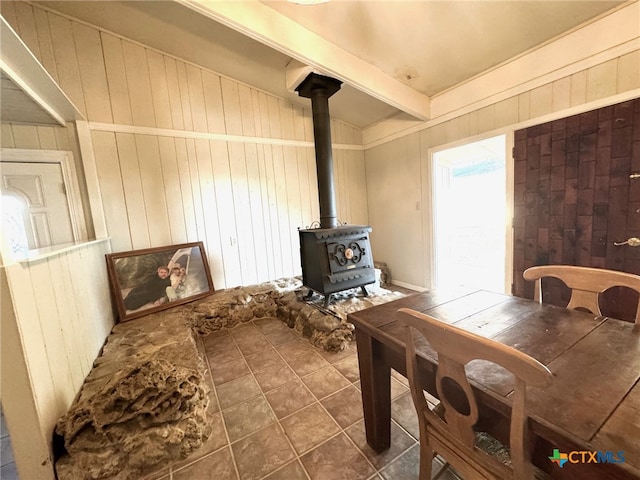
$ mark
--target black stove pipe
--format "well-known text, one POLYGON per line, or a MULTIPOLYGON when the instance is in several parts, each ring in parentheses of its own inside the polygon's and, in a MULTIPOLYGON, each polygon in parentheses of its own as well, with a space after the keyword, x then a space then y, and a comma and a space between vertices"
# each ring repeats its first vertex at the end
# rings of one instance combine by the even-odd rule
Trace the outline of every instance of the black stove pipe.
POLYGON ((311 72, 296 89, 300 96, 311 99, 312 107, 314 135, 320 214, 320 228, 334 228, 338 226, 333 173, 332 147, 328 99, 340 89, 342 82, 335 79, 317 74, 311 72))

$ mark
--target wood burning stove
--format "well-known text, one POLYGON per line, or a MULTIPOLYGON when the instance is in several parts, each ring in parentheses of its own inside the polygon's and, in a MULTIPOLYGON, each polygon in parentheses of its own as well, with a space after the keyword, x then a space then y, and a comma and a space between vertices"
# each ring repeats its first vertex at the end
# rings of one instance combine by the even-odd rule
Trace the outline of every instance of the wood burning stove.
POLYGON ((309 296, 316 292, 325 295, 325 306, 329 305, 332 294, 343 290, 360 287, 367 296, 365 285, 375 283, 375 273, 369 238, 371 227, 359 225, 339 225, 337 220, 333 176, 332 151, 328 99, 340 89, 341 81, 311 72, 296 89, 300 96, 312 99, 312 109, 320 210, 320 228, 299 229, 303 285, 310 289, 309 296))
POLYGON ((303 284, 311 289, 311 293, 315 291, 325 295, 325 307, 331 302, 331 294, 351 288, 360 287, 366 296, 367 292, 364 286, 375 282, 375 273, 369 239, 370 226, 346 225, 338 227, 327 229, 320 228, 299 230, 300 238, 301 258, 303 270, 303 284))

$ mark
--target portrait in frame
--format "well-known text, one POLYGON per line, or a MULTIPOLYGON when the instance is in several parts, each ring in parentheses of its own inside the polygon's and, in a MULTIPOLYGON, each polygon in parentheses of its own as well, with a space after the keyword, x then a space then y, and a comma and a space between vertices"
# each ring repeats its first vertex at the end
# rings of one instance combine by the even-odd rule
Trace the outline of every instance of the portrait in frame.
POLYGON ((108 254, 106 256, 107 267, 112 294, 118 313, 119 321, 126 321, 193 301, 213 293, 214 289, 209 267, 202 241, 175 245, 108 254))

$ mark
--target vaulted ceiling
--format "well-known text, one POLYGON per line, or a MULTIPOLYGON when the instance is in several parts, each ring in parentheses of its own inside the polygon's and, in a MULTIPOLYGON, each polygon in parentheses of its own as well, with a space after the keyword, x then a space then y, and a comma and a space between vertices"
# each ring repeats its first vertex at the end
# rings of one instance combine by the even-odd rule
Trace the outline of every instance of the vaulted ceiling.
POLYGON ((429 118, 429 105, 432 98, 480 74, 553 40, 630 2, 611 0, 584 1, 524 0, 465 1, 433 0, 403 1, 350 1, 336 0, 314 5, 303 5, 280 1, 234 1, 181 0, 177 1, 47 1, 35 2, 184 59, 307 107, 309 102, 292 91, 292 79, 301 72, 311 70, 343 80, 344 86, 331 100, 332 115, 362 129, 389 118, 411 118, 423 120, 429 118))

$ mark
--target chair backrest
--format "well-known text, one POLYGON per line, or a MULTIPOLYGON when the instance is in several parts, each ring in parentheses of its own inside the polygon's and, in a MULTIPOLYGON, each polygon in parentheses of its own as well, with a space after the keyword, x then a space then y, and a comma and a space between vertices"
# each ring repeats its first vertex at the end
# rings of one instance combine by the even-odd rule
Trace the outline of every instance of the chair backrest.
POLYGON ((398 311, 399 321, 407 327, 406 358, 409 383, 420 422, 426 422, 424 427, 433 426, 443 434, 451 438, 443 444, 463 446, 457 450, 448 452, 434 448, 456 468, 455 459, 464 459, 466 463, 473 464, 475 459, 487 456, 474 446, 475 436, 473 425, 478 421, 479 415, 476 399, 465 373, 465 365, 472 360, 481 359, 500 365, 511 372, 516 378, 515 390, 510 397, 513 402, 510 429, 510 445, 513 478, 521 480, 533 479, 533 468, 530 462, 528 443, 528 418, 525 410, 527 385, 545 386, 550 383, 552 374, 544 365, 524 353, 505 345, 469 332, 416 311, 403 308, 398 311), (444 421, 428 408, 421 385, 415 346, 416 332, 423 336, 438 355, 438 366, 436 378, 436 388, 444 410, 444 421), (447 385, 452 379, 459 387, 458 392, 449 396, 451 390, 447 385), (460 402, 460 389, 466 398, 466 402, 460 402), (457 411, 461 404, 465 406, 465 411, 457 411), (447 452, 454 458, 447 459, 447 452))
POLYGON ((640 323, 640 276, 624 272, 596 268, 565 265, 547 265, 530 267, 523 274, 525 280, 535 281, 534 299, 542 304, 542 277, 553 277, 562 281, 572 290, 570 300, 566 308, 572 309, 583 308, 589 310, 592 314, 602 315, 599 304, 599 294, 613 287, 627 287, 639 293, 639 299, 634 322, 640 323))

